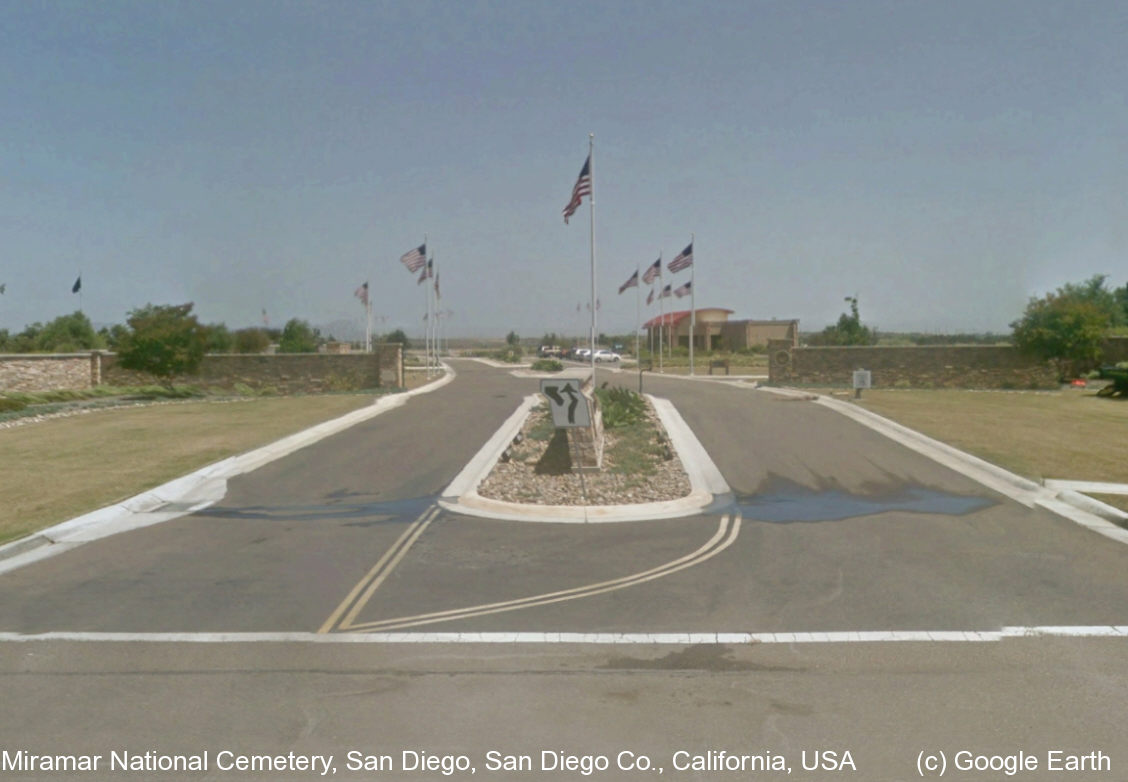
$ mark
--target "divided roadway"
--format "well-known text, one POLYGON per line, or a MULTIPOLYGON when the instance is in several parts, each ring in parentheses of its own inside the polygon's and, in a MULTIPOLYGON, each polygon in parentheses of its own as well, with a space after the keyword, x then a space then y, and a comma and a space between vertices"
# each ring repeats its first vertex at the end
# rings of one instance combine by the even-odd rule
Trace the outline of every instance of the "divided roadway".
MULTIPOLYGON (((675 749, 786 753, 797 778, 834 778, 831 773, 798 774, 801 749, 851 750, 862 779, 908 779, 920 750, 1103 750, 1122 771, 1128 760, 1119 707, 1128 691, 1128 639, 1032 638, 990 643, 842 643, 782 645, 407 644, 331 643, 340 630, 687 633, 691 632, 970 631, 1038 625, 1128 625, 1127 550, 1043 510, 1026 509, 822 407, 729 385, 646 376, 647 391, 672 400, 738 495, 728 512, 677 520, 593 525, 527 524, 466 518, 438 510, 433 500, 538 382, 462 360, 454 383, 231 482, 225 499, 201 513, 97 542, 0 576, 0 634, 89 631, 138 634, 135 641, 0 641, 0 733, 9 747, 56 753, 130 748, 188 752, 237 744, 243 751, 320 753, 408 748, 482 756, 490 747, 537 754, 542 748, 584 753, 643 750, 668 763, 675 749), (298 633, 305 640, 215 643, 158 642, 149 633, 298 633)), ((635 376, 600 372, 600 376, 629 386, 635 376)), ((421 778, 405 771, 379 778, 421 778)), ((674 779, 713 779, 687 772, 674 779)), ((969 772, 959 779, 997 779, 969 772)))

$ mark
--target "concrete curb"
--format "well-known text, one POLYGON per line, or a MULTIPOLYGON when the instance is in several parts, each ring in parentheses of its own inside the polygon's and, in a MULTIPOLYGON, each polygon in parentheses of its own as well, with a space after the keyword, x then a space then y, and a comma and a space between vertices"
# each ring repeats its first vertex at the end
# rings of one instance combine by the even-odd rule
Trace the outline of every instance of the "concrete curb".
POLYGON ((317 425, 246 453, 221 460, 113 505, 107 506, 34 533, 30 536, 0 546, 0 573, 7 572, 94 540, 167 521, 199 511, 225 497, 227 481, 407 403, 411 397, 435 391, 453 380, 456 373, 444 364, 445 376, 434 382, 408 392, 381 397, 371 405, 317 425))
POLYGON ((692 493, 676 500, 627 505, 573 506, 512 503, 486 498, 477 493, 477 487, 489 474, 505 449, 520 429, 532 408, 539 400, 539 395, 529 395, 444 491, 438 504, 450 512, 482 518, 512 521, 562 523, 605 523, 679 518, 698 514, 714 504, 718 498, 731 494, 731 490, 713 461, 669 400, 648 396, 690 480, 692 493))
POLYGON ((1121 524, 1128 525, 1128 514, 1070 489, 1061 490, 1039 484, 863 408, 838 400, 799 390, 762 386, 762 391, 793 399, 811 401, 841 414, 981 484, 1030 508, 1041 507, 1113 540, 1128 544, 1128 531, 1121 524))

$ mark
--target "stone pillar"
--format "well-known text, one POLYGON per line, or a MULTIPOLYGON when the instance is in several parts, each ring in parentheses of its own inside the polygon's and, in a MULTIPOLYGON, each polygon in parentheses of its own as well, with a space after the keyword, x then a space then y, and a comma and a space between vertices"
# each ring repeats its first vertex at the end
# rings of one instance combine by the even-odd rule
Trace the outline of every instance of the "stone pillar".
POLYGON ((95 350, 90 353, 90 384, 91 388, 98 387, 101 383, 101 363, 102 351, 95 350))

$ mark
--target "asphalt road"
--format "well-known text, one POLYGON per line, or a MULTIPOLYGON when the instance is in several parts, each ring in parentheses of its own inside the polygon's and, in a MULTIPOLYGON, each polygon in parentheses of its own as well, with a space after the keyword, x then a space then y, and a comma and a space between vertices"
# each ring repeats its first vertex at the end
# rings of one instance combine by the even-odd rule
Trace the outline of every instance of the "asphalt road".
MULTIPOLYGON (((465 755, 479 778, 714 779, 919 779, 931 757, 954 779, 1121 779, 1128 776, 1128 743, 1123 731, 1128 639, 1036 637, 987 642, 905 641, 733 644, 343 643, 360 631, 578 633, 823 633, 992 632, 1006 627, 1128 625, 1128 550, 1046 511, 1026 508, 823 408, 738 387, 647 376, 646 391, 672 399, 737 494, 732 507, 689 519, 597 525, 532 524, 467 518, 438 510, 433 500, 537 383, 462 360, 454 383, 231 482, 224 500, 202 513, 95 542, 0 577, 0 633, 107 633, 90 639, 0 640, 0 779, 313 779, 311 770, 224 770, 236 755, 332 755, 336 779, 466 779, 470 771, 443 772, 444 756, 465 755), (103 755, 98 771, 19 771, 18 750, 38 755, 103 755), (209 770, 161 773, 144 764, 206 752, 209 770), (532 771, 491 770, 490 751, 528 758, 532 771), (382 771, 351 769, 350 750, 392 766, 382 771), (110 769, 113 751, 138 753, 139 770, 110 769), (648 755, 650 770, 619 769, 622 752, 648 755), (751 756, 743 771, 728 771, 721 753, 751 756), (586 756, 606 756, 609 768, 585 773, 586 756), (793 773, 751 770, 758 763, 787 765, 793 773), (1054 771, 1072 755, 1085 771, 1054 771), (430 771, 411 768, 425 754, 439 765, 430 771), (579 757, 566 773, 560 753, 579 757)), ((610 382, 637 383, 633 375, 606 375, 610 382)))

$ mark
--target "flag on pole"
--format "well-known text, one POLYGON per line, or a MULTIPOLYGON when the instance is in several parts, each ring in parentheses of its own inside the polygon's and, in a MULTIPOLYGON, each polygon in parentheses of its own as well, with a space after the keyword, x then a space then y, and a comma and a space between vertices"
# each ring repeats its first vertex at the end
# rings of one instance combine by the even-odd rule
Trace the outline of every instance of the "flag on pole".
POLYGON ((436 298, 442 299, 441 298, 439 282, 439 274, 437 273, 435 274, 434 289, 436 298))
POLYGON ((671 294, 672 284, 668 284, 662 291, 659 298, 668 298, 671 294))
POLYGON ((354 291, 354 296, 356 297, 367 307, 369 300, 369 283, 366 281, 354 291))
POLYGON ((0 283, 0 295, 4 295, 6 288, 6 283, 0 283))
POLYGON ((427 261, 417 281, 417 285, 422 284, 427 279, 433 275, 433 259, 427 261))
POLYGON ((670 262, 668 268, 671 273, 675 273, 680 271, 693 265, 693 245, 692 241, 683 251, 670 262))
POLYGON ((648 305, 650 305, 654 299, 655 295, 655 291, 653 287, 652 287, 648 296, 646 303, 648 305))
POLYGON ((269 325, 269 322, 266 308, 262 308, 262 321, 265 326, 269 325))
POLYGON ((78 293, 81 289, 82 285, 81 276, 80 274, 74 283, 72 287, 72 293, 78 293))
POLYGON ((400 260, 411 274, 420 270, 426 263, 426 243, 424 243, 401 256, 400 260))
POLYGON ((643 275, 642 281, 647 284, 652 284, 655 278, 661 274, 661 258, 659 257, 648 269, 643 275))
POLYGON ((571 199, 563 211, 564 221, 568 225, 569 218, 573 215, 580 205, 584 196, 591 196, 592 192, 591 167, 591 159, 589 154, 581 171, 573 189, 571 199))
POLYGON ((619 291, 618 291, 620 295, 626 290, 632 287, 637 287, 639 284, 639 272, 637 269, 624 284, 620 286, 619 291))
POLYGON ((689 281, 674 291, 674 295, 678 298, 682 298, 686 295, 689 295, 691 291, 692 281, 689 281))

